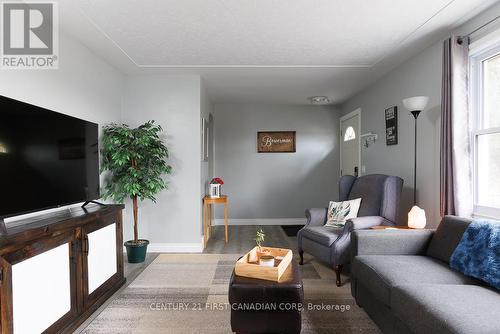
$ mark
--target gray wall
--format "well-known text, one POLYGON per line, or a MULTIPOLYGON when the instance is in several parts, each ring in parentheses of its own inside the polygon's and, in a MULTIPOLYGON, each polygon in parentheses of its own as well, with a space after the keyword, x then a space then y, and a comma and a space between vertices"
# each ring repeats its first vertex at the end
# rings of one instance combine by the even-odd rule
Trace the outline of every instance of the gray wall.
MULTIPOLYGON (((148 250, 152 252, 195 252, 201 250, 201 193, 200 186, 201 166, 200 123, 201 89, 199 76, 182 76, 147 75, 143 76, 130 76, 126 78, 124 89, 123 110, 123 121, 133 127, 137 126, 148 120, 154 120, 164 128, 164 137, 170 153, 169 163, 173 168, 172 174, 168 177, 169 189, 161 192, 157 197, 157 204, 150 201, 140 202, 139 217, 139 229, 140 237, 151 240, 151 244, 148 250)), ((126 240, 132 237, 132 209, 128 200, 124 216, 124 234, 126 240)))
POLYGON ((373 145, 367 148, 362 145, 362 163, 366 168, 365 174, 380 173, 399 176, 404 179, 404 188, 402 200, 400 224, 406 224, 406 215, 413 203, 413 168, 414 136, 414 117, 402 106, 402 99, 413 96, 426 95, 430 97, 428 106, 418 119, 418 145, 417 200, 420 206, 426 210, 429 225, 435 226, 439 219, 439 149, 441 81, 441 44, 436 44, 419 55, 396 69, 368 89, 348 101, 342 105, 342 113, 345 114, 357 108, 362 108, 361 120, 363 133, 371 131, 379 135, 378 141, 373 145), (385 127, 384 110, 392 106, 398 106, 399 144, 394 146, 387 146, 385 142, 385 127))
MULTIPOLYGON (((362 148, 362 165, 366 165, 366 173, 383 173, 401 176, 405 183, 399 222, 404 225, 407 223, 407 213, 412 205, 413 177, 413 169, 414 119, 402 105, 402 99, 413 96, 426 95, 430 97, 429 104, 425 111, 418 117, 418 144, 417 201, 420 207, 426 210, 428 227, 434 227, 438 225, 441 218, 439 212, 439 181, 440 122, 441 102, 442 44, 441 40, 408 61, 399 66, 372 85, 346 102, 341 107, 341 113, 345 114, 359 107, 362 108, 362 132, 372 131, 378 133, 380 139, 374 145, 368 148, 362 148), (399 144, 395 146, 385 146, 385 135, 384 109, 395 105, 398 106, 399 128, 399 144)), ((453 33, 457 35, 464 35, 468 34, 500 14, 500 2, 458 28, 453 33)))
POLYGON ((58 70, 2 70, 0 76, 0 94, 15 99, 69 115, 97 123, 101 126, 110 122, 119 122, 121 117, 121 102, 124 76, 112 66, 96 56, 78 41, 62 33, 59 38, 61 58, 58 70))
POLYGON ((338 157, 338 135, 339 123, 337 110, 331 107, 282 105, 231 104, 215 104, 215 174, 224 180, 223 192, 229 196, 230 201, 229 216, 233 219, 303 218, 305 209, 311 207, 326 207, 329 201, 338 197, 337 185, 339 172, 338 157), (295 130, 297 134, 296 153, 257 153, 257 144, 256 137, 258 131, 280 131, 295 130))

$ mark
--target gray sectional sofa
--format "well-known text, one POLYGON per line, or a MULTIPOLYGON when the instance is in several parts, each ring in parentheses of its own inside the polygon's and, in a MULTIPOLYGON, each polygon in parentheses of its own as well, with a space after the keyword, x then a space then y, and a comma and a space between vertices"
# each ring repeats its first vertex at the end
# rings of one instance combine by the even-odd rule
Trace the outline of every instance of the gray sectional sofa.
POLYGON ((468 277, 450 268, 448 261, 471 220, 450 216, 446 216, 436 230, 362 230, 354 231, 352 237, 352 256, 351 289, 356 301, 370 316, 384 333, 421 333, 430 334, 451 333, 500 334, 500 295, 499 291, 474 278, 468 277))

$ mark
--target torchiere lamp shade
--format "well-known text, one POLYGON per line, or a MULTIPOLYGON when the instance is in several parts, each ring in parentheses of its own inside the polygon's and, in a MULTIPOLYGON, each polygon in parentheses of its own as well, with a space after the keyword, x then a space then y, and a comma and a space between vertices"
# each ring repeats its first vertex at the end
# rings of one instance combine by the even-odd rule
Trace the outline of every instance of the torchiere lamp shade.
POLYGON ((413 97, 407 98, 402 101, 406 109, 410 111, 422 111, 427 105, 429 100, 429 96, 417 96, 413 97))

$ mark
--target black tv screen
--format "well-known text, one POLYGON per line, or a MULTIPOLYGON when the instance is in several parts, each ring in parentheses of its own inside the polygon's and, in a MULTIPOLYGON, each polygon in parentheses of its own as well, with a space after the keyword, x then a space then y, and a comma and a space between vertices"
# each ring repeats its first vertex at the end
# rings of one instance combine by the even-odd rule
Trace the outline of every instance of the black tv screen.
POLYGON ((0 97, 0 217, 5 217, 99 198, 99 174, 98 125, 93 123, 1 96, 0 97))

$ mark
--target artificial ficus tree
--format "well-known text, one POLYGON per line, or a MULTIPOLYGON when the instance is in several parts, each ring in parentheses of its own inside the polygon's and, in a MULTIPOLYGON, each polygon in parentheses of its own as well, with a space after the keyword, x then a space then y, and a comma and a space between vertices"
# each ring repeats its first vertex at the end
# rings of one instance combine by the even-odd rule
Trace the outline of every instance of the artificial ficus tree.
POLYGON ((163 128, 153 121, 149 121, 135 129, 123 124, 110 124, 103 127, 102 143, 101 147, 102 159, 101 172, 107 172, 104 183, 103 198, 110 198, 117 202, 122 203, 127 198, 131 198, 133 205, 134 227, 134 243, 139 243, 138 230, 138 200, 151 200, 156 203, 156 195, 161 191, 167 188, 167 183, 164 178, 165 174, 170 174, 172 170, 171 166, 167 164, 166 160, 170 154, 160 137, 163 128))

